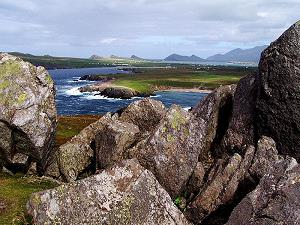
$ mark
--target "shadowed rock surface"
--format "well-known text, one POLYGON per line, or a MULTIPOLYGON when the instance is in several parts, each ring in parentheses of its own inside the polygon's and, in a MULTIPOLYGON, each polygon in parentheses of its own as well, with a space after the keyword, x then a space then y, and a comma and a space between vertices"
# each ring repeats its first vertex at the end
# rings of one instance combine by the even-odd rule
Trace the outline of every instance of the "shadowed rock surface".
POLYGON ((233 102, 232 117, 230 121, 228 129, 224 138, 222 142, 223 149, 228 149, 226 150, 235 149, 242 149, 249 145, 254 145, 255 141, 255 127, 254 129, 255 111, 256 97, 257 93, 256 74, 251 74, 242 78, 237 85, 237 87, 233 98, 233 102))
POLYGON ((300 85, 300 23, 298 22, 286 31, 262 53, 262 56, 259 65, 259 73, 257 79, 259 89, 256 107, 257 109, 257 118, 256 123, 259 136, 265 135, 273 138, 277 144, 278 151, 283 154, 292 156, 299 160, 300 160, 300 91, 299 87, 300 85))
POLYGON ((13 162, 15 154, 20 153, 29 157, 37 163, 39 175, 44 173, 49 159, 51 156, 55 141, 54 137, 56 128, 56 121, 55 90, 53 81, 47 71, 42 67, 36 67, 31 64, 11 55, 2 52, 0 55, 0 160, 7 169, 17 172, 20 168, 13 162))
POLYGON ((295 159, 289 157, 285 160, 281 160, 274 166, 269 174, 264 175, 256 189, 247 195, 234 210, 229 219, 227 225, 238 225, 242 224, 261 225, 273 224, 292 225, 300 224, 300 192, 299 194, 300 186, 300 168, 295 159))
POLYGON ((194 200, 189 204, 185 213, 188 219, 192 221, 196 224, 202 221, 211 213, 218 209, 219 206, 224 205, 230 202, 234 196, 238 188, 239 184, 245 177, 251 165, 252 160, 254 155, 255 148, 251 145, 246 151, 244 158, 236 153, 227 161, 221 159, 216 162, 214 166, 210 172, 206 183, 194 200))
POLYGON ((157 181, 152 173, 140 166, 136 160, 128 160, 120 163, 112 168, 105 170, 100 174, 85 179, 74 183, 67 184, 51 190, 33 194, 27 206, 29 214, 32 215, 35 224, 52 224, 56 223, 73 225, 84 224, 100 224, 123 225, 127 224, 134 225, 155 225, 159 224, 182 225, 187 225, 189 224, 180 211, 173 203, 170 197, 157 181))
POLYGON ((191 145, 200 149, 199 156, 199 161, 203 163, 203 164, 206 169, 210 167, 213 162, 215 157, 219 154, 219 146, 228 126, 229 120, 231 116, 232 110, 232 99, 235 91, 236 85, 226 85, 228 86, 223 86, 216 89, 205 98, 195 107, 192 109, 191 114, 193 115, 191 120, 192 128, 191 134, 193 138, 189 140, 191 145))

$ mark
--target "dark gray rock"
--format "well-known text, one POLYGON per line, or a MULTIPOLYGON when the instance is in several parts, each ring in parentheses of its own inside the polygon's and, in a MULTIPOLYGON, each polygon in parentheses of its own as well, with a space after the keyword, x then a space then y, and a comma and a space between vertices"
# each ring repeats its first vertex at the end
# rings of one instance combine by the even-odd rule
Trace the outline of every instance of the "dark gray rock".
POLYGON ((259 180, 260 179, 266 174, 270 173, 270 172, 274 165, 280 158, 282 157, 278 155, 278 152, 276 148, 276 144, 273 139, 269 138, 270 137, 263 136, 258 142, 256 152, 250 170, 249 170, 252 177, 259 180))
POLYGON ((201 162, 198 162, 188 182, 187 188, 187 192, 190 193, 198 193, 204 182, 205 170, 201 162))
POLYGON ((259 72, 257 77, 258 87, 259 88, 256 109, 257 116, 256 123, 258 136, 266 135, 274 139, 277 145, 279 153, 292 156, 299 160, 300 160, 300 80, 300 24, 298 21, 286 31, 262 53, 262 56, 259 65, 259 72))
POLYGON ((239 224, 248 225, 296 225, 300 224, 300 176, 299 178, 300 170, 299 164, 294 159, 289 157, 285 160, 281 160, 274 166, 272 171, 261 179, 259 184, 254 191, 253 191, 246 196, 233 211, 228 221, 227 225, 241 225, 239 224))
POLYGON ((118 98, 125 99, 129 99, 136 96, 139 96, 139 93, 131 89, 118 87, 108 87, 101 91, 101 95, 111 98, 118 98))
POLYGON ((254 145, 255 141, 255 127, 254 129, 255 111, 256 97, 257 93, 256 74, 251 74, 242 78, 237 85, 233 100, 233 106, 232 117, 230 121, 228 129, 222 141, 222 146, 224 150, 232 150, 232 149, 240 151, 248 145, 254 145))
POLYGON ((178 208, 173 203, 170 197, 167 193, 160 185, 152 173, 140 166, 136 160, 128 160, 120 163, 112 168, 108 169, 97 175, 75 182, 63 185, 51 190, 43 191, 32 195, 27 205, 28 212, 33 218, 34 224, 55 224, 55 223, 72 225, 87 224, 135 225, 155 225, 159 224, 180 225, 190 225, 178 208))
POLYGON ((220 148, 221 141, 228 127, 229 121, 231 117, 232 109, 232 101, 236 86, 234 85, 228 85, 226 86, 222 86, 216 89, 205 98, 191 111, 192 117, 190 122, 191 126, 190 130, 191 136, 189 139, 190 144, 199 149, 199 160, 207 170, 211 166, 216 156, 221 155, 220 148))
POLYGON ((44 67, 37 67, 14 56, 4 53, 0 54, 0 157, 5 167, 12 167, 12 169, 18 170, 11 160, 17 152, 32 158, 37 164, 39 174, 43 174, 47 166, 48 161, 53 152, 53 147, 55 143, 56 120, 55 91, 53 80, 44 67))

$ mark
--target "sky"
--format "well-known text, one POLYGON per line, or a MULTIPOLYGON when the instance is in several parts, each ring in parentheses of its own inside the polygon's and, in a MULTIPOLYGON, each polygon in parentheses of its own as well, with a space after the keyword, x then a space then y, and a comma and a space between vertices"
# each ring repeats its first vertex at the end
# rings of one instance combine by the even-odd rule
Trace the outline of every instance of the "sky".
POLYGON ((268 44, 276 39, 281 33, 295 22, 300 19, 300 0, 0 0, 0 51, 17 51, 39 55, 49 54, 55 56, 89 57, 94 54, 105 56, 113 55, 126 56, 136 55, 141 57, 154 59, 163 58, 173 53, 188 55, 194 54, 202 57, 206 57, 218 53, 224 53, 235 48, 250 48, 255 46, 268 44))

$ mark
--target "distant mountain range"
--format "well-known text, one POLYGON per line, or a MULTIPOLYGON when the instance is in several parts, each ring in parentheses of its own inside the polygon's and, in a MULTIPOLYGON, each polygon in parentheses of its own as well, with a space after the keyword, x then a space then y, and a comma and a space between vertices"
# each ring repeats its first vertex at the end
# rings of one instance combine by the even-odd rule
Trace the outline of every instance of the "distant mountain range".
POLYGON ((259 62, 260 56, 261 56, 261 52, 268 46, 265 45, 263 46, 257 46, 253 48, 248 49, 244 49, 244 50, 239 48, 235 49, 224 54, 217 54, 209 57, 205 59, 202 58, 194 55, 190 56, 184 56, 176 54, 173 54, 169 56, 164 59, 166 61, 180 61, 201 62, 209 61, 222 62, 259 62))
POLYGON ((205 62, 206 60, 197 56, 194 55, 190 56, 184 56, 176 54, 173 54, 169 56, 164 59, 166 61, 185 61, 200 62, 205 62))

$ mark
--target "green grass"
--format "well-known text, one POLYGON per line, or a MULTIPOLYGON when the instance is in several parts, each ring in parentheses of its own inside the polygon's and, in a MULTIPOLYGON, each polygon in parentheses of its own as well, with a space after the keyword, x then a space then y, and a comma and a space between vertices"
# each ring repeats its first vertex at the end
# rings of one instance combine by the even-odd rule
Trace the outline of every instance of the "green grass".
POLYGON ((190 69, 183 69, 179 68, 173 69, 156 69, 141 69, 140 73, 130 74, 121 74, 115 75, 116 79, 113 83, 113 85, 127 87, 143 93, 150 93, 156 90, 161 90, 173 88, 182 88, 189 89, 193 88, 206 89, 213 89, 222 85, 234 84, 238 82, 241 77, 249 73, 249 71, 237 70, 232 69, 227 71, 225 70, 214 70, 198 71, 190 69))
MULTIPOLYGON (((14 176, 0 172, 0 206, 2 202, 7 206, 3 211, 0 207, 0 223, 1 225, 22 224, 26 224, 27 219, 26 216, 26 204, 29 198, 32 193, 52 188, 58 185, 57 184, 47 181, 41 179, 37 177, 25 177, 21 174, 17 174, 14 176)), ((75 135, 77 134, 85 127, 99 119, 101 116, 86 115, 84 116, 63 116, 59 117, 58 122, 56 141, 58 145, 63 144, 69 140, 75 135)))
POLYGON ((26 204, 31 194, 32 193, 36 192, 55 187, 57 185, 48 181, 43 180, 39 178, 29 177, 24 177, 19 174, 13 176, 0 172, 0 202, 2 201, 7 206, 3 211, 0 211, 0 225, 21 224, 25 224, 25 210, 26 204))
POLYGON ((78 116, 60 116, 58 119, 58 124, 56 138, 56 142, 58 146, 64 144, 74 136, 78 134, 82 129, 101 118, 101 116, 91 115, 82 115, 78 116))

